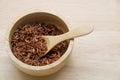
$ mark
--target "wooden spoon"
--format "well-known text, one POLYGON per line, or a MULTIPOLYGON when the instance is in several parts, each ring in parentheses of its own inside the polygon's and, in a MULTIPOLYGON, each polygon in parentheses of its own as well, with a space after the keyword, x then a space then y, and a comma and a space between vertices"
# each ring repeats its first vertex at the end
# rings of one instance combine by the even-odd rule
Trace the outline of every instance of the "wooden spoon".
POLYGON ((79 26, 79 27, 72 30, 66 33, 60 35, 54 36, 42 36, 47 42, 47 50, 44 54, 43 53, 41 57, 45 55, 56 45, 61 42, 65 40, 71 39, 77 37, 83 36, 88 34, 92 32, 94 28, 93 27, 92 25, 81 25, 83 26, 79 26))

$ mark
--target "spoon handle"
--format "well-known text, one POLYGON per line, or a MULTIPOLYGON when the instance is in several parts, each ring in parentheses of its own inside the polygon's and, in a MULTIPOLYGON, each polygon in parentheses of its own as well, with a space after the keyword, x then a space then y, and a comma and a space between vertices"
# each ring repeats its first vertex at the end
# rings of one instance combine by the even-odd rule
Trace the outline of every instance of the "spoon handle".
POLYGON ((64 33, 66 34, 59 35, 59 38, 61 38, 61 42, 62 41, 73 38, 83 36, 88 34, 92 32, 93 30, 93 26, 91 25, 81 25, 83 26, 79 26, 79 27, 69 31, 70 32, 64 33))

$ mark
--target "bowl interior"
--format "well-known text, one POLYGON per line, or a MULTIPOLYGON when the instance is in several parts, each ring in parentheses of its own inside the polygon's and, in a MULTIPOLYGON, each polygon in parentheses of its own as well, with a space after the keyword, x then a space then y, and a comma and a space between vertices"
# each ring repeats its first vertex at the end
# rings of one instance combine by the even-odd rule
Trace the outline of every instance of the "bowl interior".
POLYGON ((10 48, 12 48, 11 43, 11 38, 13 34, 15 29, 20 26, 25 26, 23 25, 31 23, 36 22, 40 22, 51 23, 55 25, 56 25, 57 28, 61 29, 64 33, 70 30, 68 29, 67 25, 63 22, 65 21, 62 20, 58 17, 52 14, 43 12, 38 12, 36 13, 32 13, 25 16, 24 16, 15 23, 12 28, 9 35, 9 44, 10 48))

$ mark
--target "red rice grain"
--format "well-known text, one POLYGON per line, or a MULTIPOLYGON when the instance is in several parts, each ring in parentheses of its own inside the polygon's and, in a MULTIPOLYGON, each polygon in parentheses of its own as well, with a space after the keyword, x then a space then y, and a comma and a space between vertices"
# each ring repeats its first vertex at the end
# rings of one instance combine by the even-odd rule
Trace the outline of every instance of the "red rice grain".
POLYGON ((46 47, 47 42, 40 36, 45 35, 56 35, 63 34, 62 30, 58 29, 54 24, 38 23, 33 23, 31 24, 27 24, 23 26, 19 26, 14 32, 11 38, 11 41, 12 49, 11 49, 15 57, 21 61, 29 65, 36 66, 42 66, 50 64, 54 62, 60 58, 65 52, 68 46, 68 41, 64 41, 55 46, 48 54, 42 57, 40 56, 45 53, 47 49, 47 45, 46 47))

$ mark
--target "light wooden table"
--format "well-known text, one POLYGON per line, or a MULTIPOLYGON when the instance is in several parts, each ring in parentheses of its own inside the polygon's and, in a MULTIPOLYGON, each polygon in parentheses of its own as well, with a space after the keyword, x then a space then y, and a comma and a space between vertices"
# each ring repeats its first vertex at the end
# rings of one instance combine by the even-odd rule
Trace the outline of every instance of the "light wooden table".
POLYGON ((8 0, 0 0, 0 80, 120 80, 120 0, 8 0), (55 74, 50 76, 44 77, 33 77, 25 74, 20 71, 13 66, 7 55, 6 47, 4 43, 4 38, 8 28, 10 27, 9 25, 16 17, 30 11, 48 11, 54 13, 58 13, 64 17, 70 24, 72 28, 77 27, 82 23, 90 23, 94 24, 95 28, 94 32, 92 34, 82 37, 75 39, 74 48, 68 62, 64 68, 55 74))

